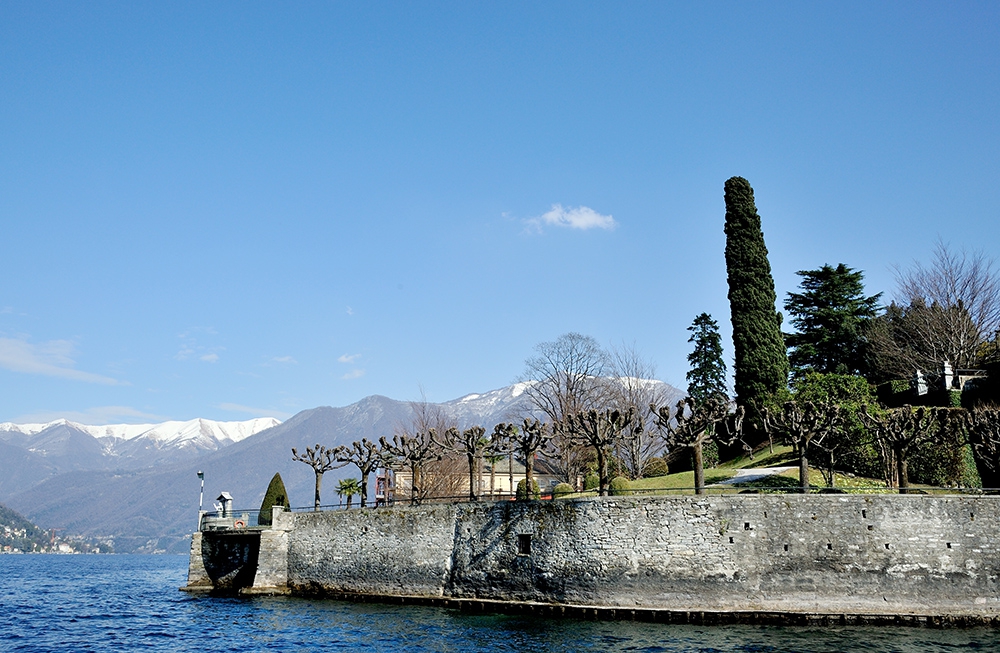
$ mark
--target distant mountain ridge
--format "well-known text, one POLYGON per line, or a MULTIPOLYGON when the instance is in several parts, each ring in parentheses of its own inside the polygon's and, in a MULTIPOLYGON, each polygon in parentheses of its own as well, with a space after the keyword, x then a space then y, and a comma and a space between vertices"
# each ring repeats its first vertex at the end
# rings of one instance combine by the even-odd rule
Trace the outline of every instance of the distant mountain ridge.
MULTIPOLYGON (((320 407, 302 411, 287 420, 238 439, 218 440, 212 449, 198 446, 199 438, 147 438, 117 439, 112 436, 97 437, 71 423, 53 423, 31 435, 0 429, 0 501, 24 514, 44 528, 60 527, 71 533, 114 538, 116 552, 186 551, 185 537, 195 528, 199 487, 196 471, 205 471, 205 506, 211 508, 213 498, 225 490, 235 496, 237 509, 256 509, 273 473, 280 472, 293 507, 312 505, 314 477, 311 467, 291 460, 291 447, 301 450, 318 443, 331 448, 365 438, 376 441, 412 424, 415 404, 374 394, 344 408, 320 407), (18 438, 29 437, 46 456, 14 442, 18 438), (192 442, 191 447, 161 446, 161 442, 192 442), (113 443, 118 455, 105 455, 103 445, 113 443)), ((523 383, 427 406, 463 428, 479 424, 492 431, 493 425, 533 414, 523 383)), ((336 503, 336 481, 359 473, 353 466, 332 471, 323 478, 323 504, 336 503)), ((664 383, 669 397, 684 394, 664 383)))
POLYGON ((237 442, 265 429, 281 423, 273 416, 249 420, 223 422, 198 418, 186 421, 169 421, 156 424, 120 424, 97 426, 87 425, 62 419, 42 424, 28 424, 0 423, 0 440, 11 441, 20 435, 27 442, 35 435, 55 427, 64 426, 84 432, 97 439, 105 442, 105 446, 112 448, 121 442, 145 438, 164 446, 215 448, 208 443, 213 442, 220 444, 237 442))

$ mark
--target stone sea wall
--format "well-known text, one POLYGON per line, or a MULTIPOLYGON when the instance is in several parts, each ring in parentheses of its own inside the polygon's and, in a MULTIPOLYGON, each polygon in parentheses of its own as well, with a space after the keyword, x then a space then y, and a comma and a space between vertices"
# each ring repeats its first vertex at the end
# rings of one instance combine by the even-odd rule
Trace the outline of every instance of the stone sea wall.
MULTIPOLYGON (((278 515, 268 543, 261 543, 252 591, 288 591, 299 594, 429 597, 669 610, 810 612, 832 614, 1000 615, 1000 497, 865 495, 730 495, 726 496, 617 497, 539 502, 478 503, 278 515)), ((202 546, 203 556, 217 550, 235 561, 231 546, 207 543, 225 536, 206 532, 202 546)))

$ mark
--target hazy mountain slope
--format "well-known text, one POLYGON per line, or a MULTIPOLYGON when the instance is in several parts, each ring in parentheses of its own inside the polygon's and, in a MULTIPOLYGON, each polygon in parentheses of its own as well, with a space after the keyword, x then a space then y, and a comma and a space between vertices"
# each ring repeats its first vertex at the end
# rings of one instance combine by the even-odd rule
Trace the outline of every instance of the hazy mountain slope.
POLYGON ((0 480, 0 501, 59 474, 73 471, 134 470, 193 459, 207 452, 227 447, 280 422, 272 418, 260 418, 239 422, 222 422, 198 419, 182 422, 167 422, 163 424, 91 426, 60 420, 46 424, 0 424, 0 480))
MULTIPOLYGON (((186 551, 185 537, 194 529, 197 514, 199 485, 196 471, 205 471, 205 508, 211 510, 215 498, 224 490, 234 495, 236 509, 257 509, 272 475, 280 471, 293 506, 312 506, 315 476, 310 466, 292 460, 291 448, 302 450, 317 443, 332 447, 364 438, 375 441, 382 436, 390 437, 401 427, 412 425, 413 409, 412 403, 393 400, 382 396, 371 396, 344 408, 319 407, 301 412, 285 422, 224 447, 184 459, 161 463, 151 468, 126 471, 95 470, 64 472, 6 498, 5 502, 43 527, 64 527, 69 532, 99 536, 114 535, 116 551, 186 551)), ((516 419, 526 408, 523 386, 518 385, 428 406, 432 410, 438 409, 463 428, 477 423, 490 430, 498 422, 516 419)), ((336 486, 339 478, 359 476, 356 468, 351 466, 329 472, 323 477, 322 503, 337 503, 336 486)))

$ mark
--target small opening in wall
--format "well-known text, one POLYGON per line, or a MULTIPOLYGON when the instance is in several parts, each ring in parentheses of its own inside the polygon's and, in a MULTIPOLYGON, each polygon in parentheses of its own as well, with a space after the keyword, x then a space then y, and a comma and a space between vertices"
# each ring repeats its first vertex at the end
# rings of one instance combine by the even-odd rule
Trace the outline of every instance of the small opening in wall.
POLYGON ((868 525, 867 528, 867 530, 871 531, 875 528, 871 525, 868 525))
POLYGON ((862 516, 863 518, 867 518, 867 512, 866 510, 862 510, 862 516))
POLYGON ((949 543, 946 543, 947 548, 951 549, 952 547, 952 543, 948 542, 949 543))
MULTIPOLYGON (((733 537, 729 537, 729 543, 732 544, 734 543, 734 539, 733 537)), ((949 543, 949 547, 950 549, 950 545, 949 543)))
POLYGON ((828 550, 832 550, 832 543, 827 543, 827 548, 828 550))
POLYGON ((784 551, 788 552, 787 551, 789 550, 789 546, 790 545, 786 544, 784 546, 784 551))
POLYGON ((887 543, 883 546, 885 546, 885 549, 889 549, 890 547, 889 543, 887 543))
POLYGON ((751 528, 750 524, 749 522, 745 522, 744 525, 744 530, 750 530, 751 528))
POLYGON ((970 511, 970 519, 973 520, 975 519, 974 513, 971 513, 970 511))
POLYGON ((767 518, 767 513, 765 510, 763 514, 764 518, 767 518))
POLYGON ((531 534, 518 534, 518 555, 531 555, 531 534))

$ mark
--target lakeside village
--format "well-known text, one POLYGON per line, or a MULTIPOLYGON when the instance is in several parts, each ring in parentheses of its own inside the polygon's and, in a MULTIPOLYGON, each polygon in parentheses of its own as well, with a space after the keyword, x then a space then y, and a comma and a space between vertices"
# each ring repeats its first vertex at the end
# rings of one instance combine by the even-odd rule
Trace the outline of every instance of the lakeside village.
MULTIPOLYGON (((536 356, 527 360, 523 387, 534 416, 519 422, 460 429, 424 404, 415 404, 413 424, 375 442, 363 439, 348 446, 327 447, 318 443, 292 456, 315 471, 314 509, 320 509, 322 474, 350 464, 357 468, 361 478, 342 479, 336 491, 349 509, 356 495, 362 508, 369 504, 369 475, 377 473, 376 506, 400 498, 413 503, 491 498, 572 498, 589 495, 788 491, 916 494, 941 491, 990 492, 1000 488, 1000 284, 992 260, 980 253, 956 252, 939 242, 932 264, 899 273, 896 300, 882 306, 882 293, 866 295, 862 272, 841 264, 801 272, 801 292, 789 293, 783 305, 794 332, 784 334, 760 222, 749 182, 736 176, 726 182, 726 256, 733 331, 735 399, 730 398, 718 324, 709 314, 698 314, 691 326, 687 396, 675 404, 652 379, 652 366, 633 350, 604 351, 592 337, 571 333, 536 347, 536 356)), ((276 474, 260 509, 287 502, 287 495, 276 474)))
POLYGON ((62 533, 63 529, 42 529, 15 511, 0 504, 0 554, 44 553, 49 554, 114 553, 113 539, 109 538, 94 538, 62 533))

